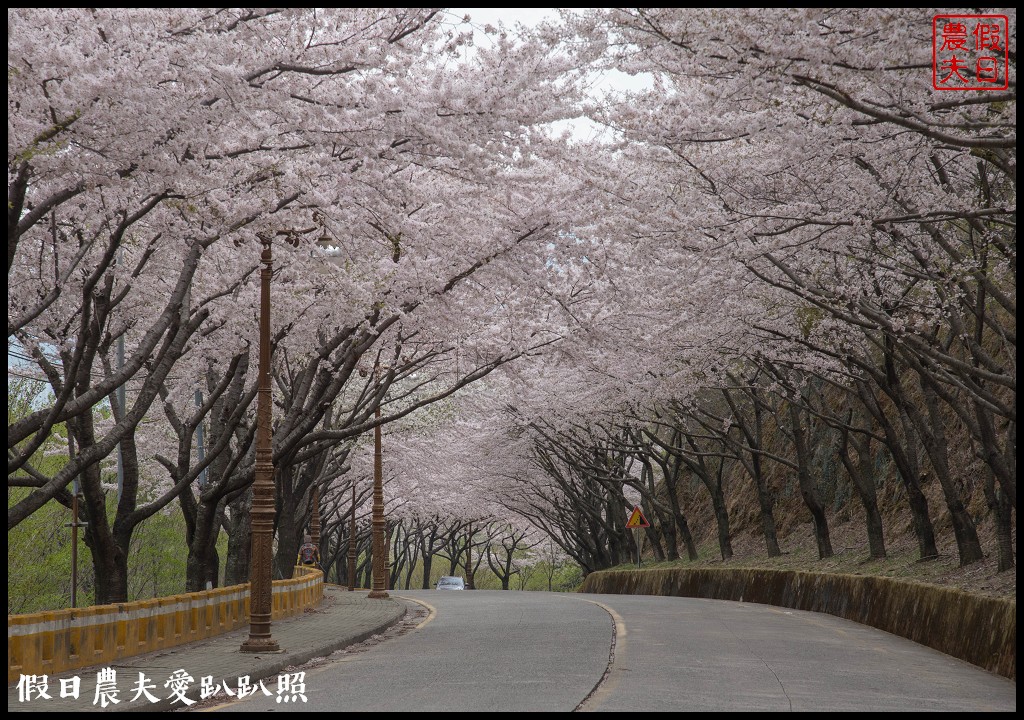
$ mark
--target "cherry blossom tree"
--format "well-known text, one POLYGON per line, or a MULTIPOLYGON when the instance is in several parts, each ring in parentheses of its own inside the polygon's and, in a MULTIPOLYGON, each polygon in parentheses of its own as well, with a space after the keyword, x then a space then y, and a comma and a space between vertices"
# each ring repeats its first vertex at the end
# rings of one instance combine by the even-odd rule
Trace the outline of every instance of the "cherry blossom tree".
POLYGON ((529 33, 495 30, 477 47, 466 23, 437 9, 109 10, 18 9, 9 12, 9 336, 50 386, 53 400, 9 422, 9 477, 34 491, 8 509, 12 528, 81 478, 101 602, 125 596, 128 541, 139 524, 177 499, 186 518, 189 590, 217 580, 216 537, 228 528, 230 578, 244 581, 248 488, 253 478, 257 238, 273 239, 274 457, 278 481, 278 573, 287 574, 319 488, 336 563, 343 547, 345 494, 366 473, 367 431, 385 424, 396 575, 446 552, 453 572, 466 549, 468 521, 522 535, 532 523, 587 571, 616 564, 635 553, 624 512, 639 500, 651 513, 647 540, 656 558, 697 557, 694 520, 707 503, 722 558, 731 555, 730 493, 751 493, 768 556, 781 553, 775 515, 779 487, 798 487, 823 558, 831 554, 825 487, 814 466, 842 468, 862 507, 873 557, 884 554, 871 448, 883 448, 906 500, 922 559, 936 555, 935 503, 947 512, 963 565, 983 557, 963 467, 974 462, 997 529, 1000 568, 1011 568, 1015 467, 1015 92, 942 93, 931 88, 931 16, 917 9, 702 10, 662 8, 570 11, 529 33), (646 89, 583 98, 589 76, 614 68, 648 80, 646 89), (65 423, 70 461, 49 475, 31 462, 65 423), (101 466, 120 451, 124 483, 113 519, 108 521, 101 466), (587 142, 555 133, 551 124, 583 113, 608 132, 587 142))
MULTIPOLYGON (((448 349, 422 351, 407 365, 393 364, 384 381, 346 410, 346 428, 312 432, 354 373, 360 357, 390 331, 398 333, 398 346, 420 333, 407 318, 425 310, 459 312, 452 298, 477 302, 465 279, 480 272, 516 279, 517 270, 494 271, 506 258, 543 276, 542 249, 553 227, 547 196, 565 188, 536 182, 547 173, 543 140, 530 129, 563 116, 575 92, 563 73, 571 68, 538 41, 503 40, 462 63, 456 57, 469 38, 434 10, 144 11, 56 11, 15 13, 9 93, 9 279, 13 294, 8 334, 34 354, 55 389, 55 403, 12 425, 10 471, 21 468, 58 421, 80 425, 75 461, 9 512, 9 525, 20 522, 79 473, 94 476, 86 484, 94 555, 122 567, 125 540, 136 524, 180 494, 205 468, 187 463, 189 430, 203 420, 200 413, 166 415, 178 428, 178 460, 165 464, 175 483, 138 515, 130 496, 115 532, 104 531, 96 463, 118 446, 129 456, 134 431, 164 387, 168 397, 188 398, 218 352, 248 353, 251 349, 255 258, 245 238, 265 231, 294 241, 315 236, 340 248, 343 268, 333 269, 308 248, 291 254, 278 274, 290 303, 279 303, 275 335, 288 364, 285 414, 278 424, 275 460, 287 478, 311 446, 354 436, 372 426, 372 412, 396 377, 448 349), (136 376, 142 384, 130 408, 114 407, 117 423, 101 438, 92 430, 91 409, 136 376), (173 366, 190 351, 195 362, 176 388, 167 388, 173 366), (210 356, 189 345, 221 329, 210 356), (62 368, 51 367, 44 352, 51 344, 63 350, 62 368), (110 358, 119 337, 129 350, 123 366, 110 358), (94 380, 98 360, 106 372, 94 380)), ((416 402, 436 401, 543 340, 520 327, 521 336, 500 338, 500 352, 474 348, 474 362, 444 387, 433 387, 416 402)), ((216 523, 218 506, 250 471, 238 457, 227 464, 234 469, 201 496, 200 546, 216 523)), ((207 455, 207 466, 230 447, 241 413, 224 429, 222 447, 207 455)), ((123 579, 112 565, 108 598, 122 596, 123 579)), ((225 374, 213 386, 231 386, 225 374)))
MULTIPOLYGON (((577 324, 578 336, 535 362, 513 369, 524 377, 515 394, 515 408, 556 438, 579 430, 605 438, 579 446, 597 448, 618 430, 671 404, 703 428, 705 446, 690 446, 685 456, 700 470, 699 458, 735 458, 754 477, 768 552, 779 551, 763 464, 793 473, 815 523, 821 556, 831 553, 824 508, 808 464, 825 446, 810 446, 804 433, 825 427, 883 442, 905 487, 922 558, 937 554, 925 483, 935 477, 964 565, 982 557, 974 520, 966 510, 967 483, 951 470, 947 424, 968 439, 986 466, 985 493, 997 522, 1001 568, 1011 566, 1009 510, 1015 497, 1015 379, 1014 106, 1012 93, 943 94, 930 88, 931 15, 914 10, 697 11, 669 9, 618 9, 566 14, 566 26, 577 32, 580 60, 650 77, 652 89, 595 101, 592 116, 610 129, 612 142, 580 163, 591 191, 573 219, 574 247, 559 261, 575 284, 568 310, 577 324), (751 410, 737 423, 744 440, 730 439, 727 413, 703 391, 732 392, 737 385, 753 392, 751 410), (754 431, 766 406, 773 434, 790 427, 790 448, 768 448, 754 431), (833 405, 862 407, 872 420, 843 421, 833 405), (761 389, 728 378, 759 370, 769 373, 761 389), (898 28, 900 44, 879 41, 898 28)), ((545 500, 585 506, 558 463, 547 462, 547 480, 526 480, 545 500), (552 476, 563 490, 551 493, 552 476)), ((873 502, 865 485, 862 500, 876 552, 882 552, 873 502)))
MULTIPOLYGON (((672 199, 658 217, 678 212, 680 204, 702 207, 701 215, 684 218, 675 232, 665 223, 659 239, 684 247, 700 236, 722 264, 743 267, 763 298, 763 318, 751 317, 753 335, 762 337, 759 355, 805 374, 844 379, 847 388, 857 389, 883 425, 911 497, 923 557, 935 555, 927 507, 919 488, 923 472, 917 459, 923 454, 939 482, 964 564, 982 557, 972 519, 964 509, 963 484, 950 474, 944 426, 950 412, 987 464, 993 509, 1015 497, 1010 433, 1015 426, 1013 218, 1014 209, 1012 93, 980 93, 953 97, 930 88, 931 16, 915 10, 688 12, 671 9, 592 11, 569 20, 585 38, 605 47, 607 63, 652 77, 653 89, 596 108, 596 116, 629 140, 646 143, 672 199), (901 43, 878 42, 898 27, 901 43)), ((1008 537, 1005 519, 998 521, 1001 537, 1008 537)))

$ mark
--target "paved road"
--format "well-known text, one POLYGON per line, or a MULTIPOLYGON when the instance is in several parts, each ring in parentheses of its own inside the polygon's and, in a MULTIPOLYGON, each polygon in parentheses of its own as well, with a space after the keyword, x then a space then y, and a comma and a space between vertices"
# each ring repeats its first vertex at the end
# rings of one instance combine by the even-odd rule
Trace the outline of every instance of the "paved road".
MULTIPOLYGON (((896 636, 831 616, 746 603, 663 597, 582 595, 485 591, 465 592, 416 591, 398 593, 436 609, 417 630, 306 673, 306 704, 288 705, 288 711, 555 711, 782 710, 829 711, 1016 710, 1015 683, 896 636)), ((285 710, 274 699, 258 696, 220 708, 233 711, 285 710)))
POLYGON ((599 601, 615 613, 626 630, 624 642, 619 640, 611 674, 584 709, 607 711, 643 710, 786 711, 925 711, 1016 710, 1016 686, 1013 682, 903 638, 834 616, 749 603, 652 596, 585 595, 579 597, 599 601))

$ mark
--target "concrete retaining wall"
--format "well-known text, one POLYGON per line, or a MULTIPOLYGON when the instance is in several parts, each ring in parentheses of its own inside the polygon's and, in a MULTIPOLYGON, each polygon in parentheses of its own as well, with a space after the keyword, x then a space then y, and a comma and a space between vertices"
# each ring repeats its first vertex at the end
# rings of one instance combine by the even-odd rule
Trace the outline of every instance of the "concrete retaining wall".
POLYGON ((602 571, 588 575, 580 591, 591 593, 664 595, 752 602, 831 614, 878 628, 928 646, 1014 680, 1016 676, 1016 624, 1015 601, 979 596, 953 589, 887 578, 760 569, 667 568, 663 569, 602 571))
MULTIPOLYGON (((128 603, 8 616, 8 682, 16 681, 21 674, 52 675, 79 668, 108 663, 120 659, 203 639, 243 627, 249 620, 249 585, 245 584, 199 592, 128 603)), ((273 581, 272 619, 277 620, 297 614, 320 603, 323 595, 323 576, 322 571, 306 567, 296 567, 293 579, 273 581)))

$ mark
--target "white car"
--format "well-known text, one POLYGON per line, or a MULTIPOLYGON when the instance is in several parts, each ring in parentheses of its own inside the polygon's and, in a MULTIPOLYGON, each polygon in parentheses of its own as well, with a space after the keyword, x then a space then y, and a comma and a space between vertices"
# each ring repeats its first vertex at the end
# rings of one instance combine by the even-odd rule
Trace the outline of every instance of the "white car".
POLYGON ((465 590, 466 588, 464 579, 460 576, 443 576, 438 580, 436 587, 437 590, 465 590))

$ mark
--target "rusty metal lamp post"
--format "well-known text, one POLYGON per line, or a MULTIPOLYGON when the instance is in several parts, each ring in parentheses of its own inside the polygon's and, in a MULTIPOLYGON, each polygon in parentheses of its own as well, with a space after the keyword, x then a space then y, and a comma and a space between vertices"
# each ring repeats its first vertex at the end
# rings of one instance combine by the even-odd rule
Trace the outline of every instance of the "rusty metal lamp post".
POLYGON ((466 590, 475 590, 474 579, 474 575, 472 559, 472 543, 473 537, 472 522, 468 522, 468 529, 467 554, 466 572, 467 572, 466 584, 466 590))
POLYGON ((250 607, 250 636, 241 646, 240 651, 252 653, 281 651, 279 645, 271 636, 272 592, 272 548, 275 501, 274 469, 272 455, 270 360, 270 285, 272 269, 271 235, 259 235, 262 245, 259 332, 259 364, 255 475, 251 516, 250 607))
POLYGON ((322 568, 321 556, 321 522, 319 510, 320 491, 318 486, 313 489, 310 527, 311 525, 311 541, 316 547, 316 557, 321 570, 324 574, 324 579, 326 582, 326 569, 322 568))
POLYGON ((387 526, 386 539, 386 547, 384 571, 385 587, 387 589, 391 589, 391 579, 390 574, 391 570, 390 553, 394 526, 388 522, 387 526))
POLYGON ((348 591, 354 591, 356 584, 356 562, 357 558, 356 537, 356 491, 355 484, 353 481, 352 492, 352 501, 350 523, 350 535, 348 553, 348 591))
MULTIPOLYGON (((374 455, 374 475, 372 517, 372 554, 373 572, 372 589, 368 595, 371 599, 385 599, 390 597, 387 591, 387 582, 385 577, 386 567, 386 555, 388 548, 385 536, 385 526, 383 494, 381 428, 379 424, 374 428, 375 450, 374 455)), ((380 417, 379 404, 375 411, 375 418, 379 423, 380 417)))

